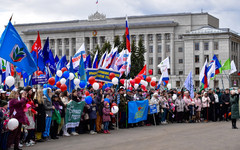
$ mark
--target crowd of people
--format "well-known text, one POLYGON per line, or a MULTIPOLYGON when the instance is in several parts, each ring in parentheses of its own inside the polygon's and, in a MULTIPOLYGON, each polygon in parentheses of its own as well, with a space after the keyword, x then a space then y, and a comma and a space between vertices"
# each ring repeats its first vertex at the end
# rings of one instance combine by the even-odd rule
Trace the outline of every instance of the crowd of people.
POLYGON ((85 89, 81 89, 73 90, 70 94, 66 91, 62 92, 58 89, 56 90, 48 88, 42 89, 34 89, 31 87, 26 87, 23 89, 15 89, 11 91, 5 91, 1 90, 0 103, 0 116, 1 120, 0 129, 0 149, 5 150, 14 146, 14 150, 20 150, 22 146, 32 146, 38 142, 44 142, 52 139, 56 140, 61 136, 75 136, 88 133, 93 135, 102 133, 105 134, 110 134, 110 130, 116 129, 116 126, 120 128, 132 128, 142 126, 147 126, 172 123, 198 123, 212 121, 225 121, 232 120, 232 128, 237 130, 236 121, 239 117, 239 97, 240 89, 230 91, 229 89, 221 90, 218 88, 194 93, 194 98, 191 98, 189 91, 179 91, 175 89, 160 91, 153 89, 146 91, 142 91, 142 89, 131 90, 120 87, 117 91, 113 88, 100 89, 95 92, 92 87, 85 89), (142 121, 134 124, 130 124, 127 122, 128 118, 128 109, 127 105, 129 101, 141 101, 144 100, 148 100, 150 105, 157 105, 157 112, 153 115, 149 113, 146 121, 142 121), (85 104, 79 126, 75 128, 67 128, 64 120, 66 113, 66 106, 72 101, 78 102, 85 101, 86 95, 86 89, 93 100, 92 100, 91 104, 85 104), (10 118, 16 118, 19 123, 18 127, 12 131, 9 130, 7 125, 10 118), (119 108, 118 114, 113 114, 110 109, 115 103, 119 108), (53 115, 54 110, 56 110, 60 113, 61 119, 60 123, 53 115), (106 98, 109 99, 109 102, 103 100, 106 98))

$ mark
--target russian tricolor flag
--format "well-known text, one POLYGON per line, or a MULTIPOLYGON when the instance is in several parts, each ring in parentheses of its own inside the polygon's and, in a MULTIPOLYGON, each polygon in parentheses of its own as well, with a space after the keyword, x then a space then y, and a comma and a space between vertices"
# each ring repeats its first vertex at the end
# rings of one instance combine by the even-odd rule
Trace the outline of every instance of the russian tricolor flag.
POLYGON ((215 54, 213 57, 213 59, 215 62, 215 75, 219 74, 220 72, 219 68, 220 69, 222 67, 221 64, 215 54))
POLYGON ((126 28, 125 32, 126 40, 126 48, 127 48, 129 52, 131 52, 130 43, 130 37, 129 32, 128 19, 126 15, 126 28))

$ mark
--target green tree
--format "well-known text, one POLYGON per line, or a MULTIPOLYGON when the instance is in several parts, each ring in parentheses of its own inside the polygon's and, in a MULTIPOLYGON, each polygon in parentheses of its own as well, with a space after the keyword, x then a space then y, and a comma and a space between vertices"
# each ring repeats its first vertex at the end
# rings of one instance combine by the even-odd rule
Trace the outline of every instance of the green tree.
POLYGON ((109 41, 108 41, 104 43, 101 49, 102 54, 105 53, 106 50, 108 53, 110 52, 112 47, 109 41))
POLYGON ((133 78, 139 73, 138 70, 139 70, 138 67, 139 69, 138 65, 139 65, 138 59, 136 53, 137 55, 137 48, 134 40, 132 40, 131 47, 131 64, 130 77, 133 78))
POLYGON ((121 44, 121 42, 119 36, 115 36, 114 39, 114 48, 120 46, 121 44))
POLYGON ((138 69, 137 69, 139 73, 141 71, 145 64, 144 65, 145 61, 144 55, 145 51, 145 48, 143 44, 143 41, 140 37, 137 50, 136 54, 137 58, 138 59, 136 59, 138 63, 138 69))
POLYGON ((119 46, 118 52, 120 53, 121 51, 126 49, 126 38, 125 33, 122 37, 123 40, 119 46))

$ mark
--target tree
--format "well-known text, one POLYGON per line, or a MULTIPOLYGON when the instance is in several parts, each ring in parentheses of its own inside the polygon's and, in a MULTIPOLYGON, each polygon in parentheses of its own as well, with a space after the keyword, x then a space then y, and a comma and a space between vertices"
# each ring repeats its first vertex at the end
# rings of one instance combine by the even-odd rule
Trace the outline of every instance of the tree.
POLYGON ((120 46, 121 42, 119 36, 115 36, 114 39, 114 48, 120 46))
POLYGON ((136 53, 137 55, 137 48, 135 44, 135 42, 136 41, 132 40, 131 47, 131 64, 130 77, 133 78, 139 73, 138 70, 139 66, 138 68, 139 63, 138 60, 136 53))
POLYGON ((102 54, 105 53, 106 50, 108 53, 110 52, 112 47, 109 41, 108 41, 104 43, 101 49, 102 54))
POLYGON ((126 38, 125 34, 122 36, 123 40, 119 46, 118 52, 120 53, 121 51, 126 49, 126 38))
POLYGON ((144 47, 142 38, 140 38, 138 45, 136 56, 137 56, 137 59, 136 59, 138 63, 138 72, 140 72, 144 66, 145 64, 145 60, 144 55, 145 51, 145 47, 144 47))

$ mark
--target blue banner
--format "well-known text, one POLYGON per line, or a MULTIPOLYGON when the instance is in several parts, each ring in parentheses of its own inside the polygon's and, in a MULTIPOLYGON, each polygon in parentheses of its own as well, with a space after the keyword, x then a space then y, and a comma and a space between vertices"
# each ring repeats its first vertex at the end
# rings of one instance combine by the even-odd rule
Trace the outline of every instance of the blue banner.
POLYGON ((113 70, 100 68, 98 69, 88 68, 87 71, 87 78, 92 77, 90 76, 96 77, 94 78, 98 81, 104 82, 108 82, 110 83, 112 82, 110 78, 109 77, 110 73, 114 73, 116 78, 118 78, 119 80, 120 73, 119 71, 115 71, 113 70))
POLYGON ((33 76, 32 79, 32 85, 40 84, 44 84, 48 82, 48 81, 45 75, 41 75, 43 76, 33 76))
POLYGON ((143 100, 145 101, 130 101, 128 104, 128 123, 136 123, 142 121, 147 120, 148 110, 148 100, 143 100))
POLYGON ((157 105, 155 104, 153 105, 149 105, 150 114, 158 113, 157 112, 157 105))

